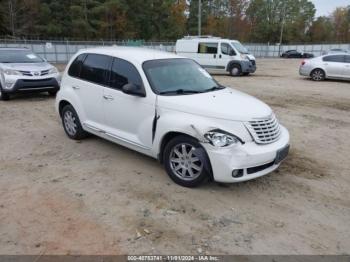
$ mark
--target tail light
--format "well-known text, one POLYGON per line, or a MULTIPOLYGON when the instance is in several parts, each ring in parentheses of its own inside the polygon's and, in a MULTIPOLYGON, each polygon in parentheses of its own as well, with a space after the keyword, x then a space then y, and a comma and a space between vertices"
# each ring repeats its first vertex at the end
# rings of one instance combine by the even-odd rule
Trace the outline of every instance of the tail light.
POLYGON ((301 63, 302 67, 303 66, 307 63, 306 62, 304 59, 301 63))

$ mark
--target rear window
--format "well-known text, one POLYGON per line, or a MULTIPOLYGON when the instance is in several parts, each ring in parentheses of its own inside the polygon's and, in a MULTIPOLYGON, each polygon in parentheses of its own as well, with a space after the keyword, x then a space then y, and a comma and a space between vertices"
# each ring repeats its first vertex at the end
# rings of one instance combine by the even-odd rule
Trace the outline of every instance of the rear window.
POLYGON ((330 55, 332 56, 327 56, 323 58, 323 61, 330 62, 345 62, 345 56, 343 55, 330 55))
POLYGON ((199 43, 198 48, 198 53, 205 54, 217 54, 218 52, 218 43, 199 43))
POLYGON ((81 54, 74 60, 70 67, 68 71, 68 74, 73 77, 79 78, 80 76, 81 69, 86 55, 85 54, 81 54))
POLYGON ((109 68, 111 61, 112 58, 108 56, 96 54, 88 54, 85 60, 84 60, 80 75, 80 78, 87 81, 102 85, 107 85, 107 79, 109 71, 109 68))

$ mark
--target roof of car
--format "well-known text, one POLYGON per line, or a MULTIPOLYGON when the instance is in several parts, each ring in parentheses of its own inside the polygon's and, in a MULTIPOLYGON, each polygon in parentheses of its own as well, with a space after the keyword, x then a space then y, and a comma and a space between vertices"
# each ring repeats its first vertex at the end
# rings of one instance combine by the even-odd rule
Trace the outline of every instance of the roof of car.
POLYGON ((149 48, 131 47, 113 46, 111 47, 100 47, 82 50, 78 53, 91 53, 108 55, 119 58, 129 61, 142 64, 143 62, 151 60, 165 59, 176 58, 183 58, 173 53, 162 51, 151 49, 149 48))

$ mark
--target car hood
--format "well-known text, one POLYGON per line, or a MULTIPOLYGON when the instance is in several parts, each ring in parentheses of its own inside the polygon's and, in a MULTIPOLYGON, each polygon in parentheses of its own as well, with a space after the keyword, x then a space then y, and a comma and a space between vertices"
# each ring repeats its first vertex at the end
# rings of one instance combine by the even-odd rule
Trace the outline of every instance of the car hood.
POLYGON ((256 60, 255 56, 251 54, 247 54, 247 56, 249 59, 250 60, 256 60))
POLYGON ((0 63, 0 66, 4 69, 11 69, 21 71, 27 71, 48 70, 52 68, 53 66, 46 62, 41 62, 43 63, 0 63))
POLYGON ((193 114, 207 117, 235 121, 250 121, 257 118, 264 118, 270 116, 272 112, 271 108, 260 100, 246 94, 230 88, 226 88, 222 90, 198 94, 188 95, 166 96, 158 96, 158 106, 161 108, 193 114))

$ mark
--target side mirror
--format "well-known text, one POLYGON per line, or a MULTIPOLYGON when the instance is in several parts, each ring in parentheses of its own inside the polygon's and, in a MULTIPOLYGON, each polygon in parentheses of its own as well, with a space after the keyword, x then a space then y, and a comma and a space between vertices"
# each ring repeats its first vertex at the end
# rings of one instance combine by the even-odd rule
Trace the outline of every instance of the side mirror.
POLYGON ((236 54, 234 50, 230 50, 229 55, 230 56, 235 56, 236 54))
POLYGON ((128 83, 122 87, 122 91, 126 94, 127 94, 140 97, 145 97, 146 95, 146 94, 143 88, 139 85, 134 84, 132 83, 128 83))

